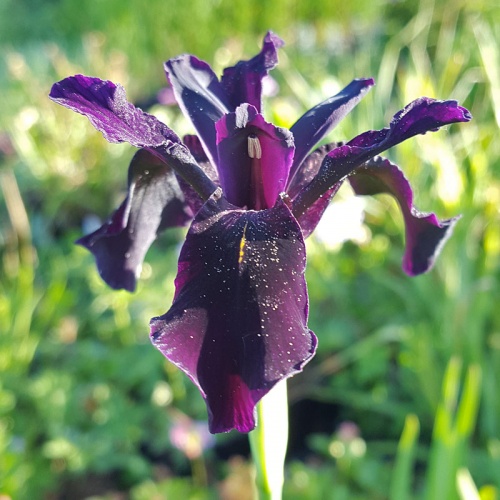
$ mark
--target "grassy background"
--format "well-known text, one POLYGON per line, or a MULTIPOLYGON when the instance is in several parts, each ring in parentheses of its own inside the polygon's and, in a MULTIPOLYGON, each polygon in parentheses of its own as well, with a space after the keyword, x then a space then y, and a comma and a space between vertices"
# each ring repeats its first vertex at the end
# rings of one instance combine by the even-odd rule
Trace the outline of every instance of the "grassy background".
MULTIPOLYGON (((205 445, 193 422, 205 418, 205 406, 195 388, 148 343, 148 318, 163 313, 171 303, 178 248, 184 232, 170 231, 150 251, 136 295, 108 290, 98 277, 90 254, 72 243, 97 217, 103 218, 116 207, 125 188, 126 167, 133 152, 130 147, 107 144, 83 118, 51 103, 46 97, 53 82, 78 71, 122 83, 133 101, 147 102, 164 84, 162 61, 188 51, 212 63, 215 70, 256 53, 264 33, 271 28, 287 41, 274 75, 281 91, 264 106, 267 119, 288 127, 303 112, 356 77, 374 76, 378 84, 330 138, 345 140, 365 130, 385 126, 393 113, 418 96, 457 99, 471 110, 474 121, 413 139, 388 153, 412 180, 419 209, 436 211, 442 218, 464 215, 433 272, 411 280, 399 270, 403 247, 402 220, 392 200, 384 197, 366 201, 363 242, 327 247, 314 236, 308 242, 308 279, 311 302, 310 325, 320 339, 318 354, 303 373, 290 381, 291 435, 285 498, 496 499, 500 495, 500 313, 499 309, 500 199, 500 48, 500 13, 493 0, 349 1, 318 0, 314 2, 195 0, 182 7, 172 0, 122 1, 4 0, 0 5, 0 93, 0 494, 12 499, 117 498, 244 498, 250 480, 245 439, 233 432, 205 445), (190 446, 174 447, 174 431, 189 435, 190 446)), ((176 109, 155 107, 151 110, 180 134, 190 129, 176 109)), ((349 202, 347 190, 339 196, 349 202)))

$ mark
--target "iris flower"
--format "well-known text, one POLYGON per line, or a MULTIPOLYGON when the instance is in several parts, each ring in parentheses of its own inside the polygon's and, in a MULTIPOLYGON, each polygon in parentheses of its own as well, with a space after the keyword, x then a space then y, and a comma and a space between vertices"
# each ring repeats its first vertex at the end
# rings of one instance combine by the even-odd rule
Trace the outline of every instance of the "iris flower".
POLYGON ((191 224, 179 257, 173 304, 164 315, 151 320, 151 342, 195 383, 207 403, 210 432, 217 433, 235 429, 247 433, 256 426, 256 403, 280 381, 300 372, 316 351, 317 337, 308 327, 308 294, 305 280, 306 252, 304 239, 311 234, 340 185, 347 180, 358 195, 389 193, 399 202, 406 228, 406 245, 402 269, 411 276, 428 271, 458 218, 440 220, 432 213, 421 213, 414 207, 412 188, 398 167, 378 154, 413 136, 436 130, 445 125, 472 119, 468 111, 453 101, 418 98, 396 114, 386 129, 365 132, 344 144, 330 144, 313 149, 346 116, 374 84, 372 78, 354 80, 339 93, 310 109, 288 130, 267 122, 262 114, 262 81, 277 63, 277 50, 284 42, 270 31, 265 37, 261 51, 251 59, 225 69, 220 80, 207 63, 191 55, 182 55, 165 62, 165 72, 181 109, 198 132, 180 139, 169 127, 127 101, 124 89, 118 84, 78 74, 54 84, 49 97, 56 102, 86 116, 110 143, 128 142, 139 149, 128 169, 128 193, 124 202, 101 228, 78 241, 94 254, 100 275, 113 288, 133 291, 147 250, 160 232, 169 227, 191 224))

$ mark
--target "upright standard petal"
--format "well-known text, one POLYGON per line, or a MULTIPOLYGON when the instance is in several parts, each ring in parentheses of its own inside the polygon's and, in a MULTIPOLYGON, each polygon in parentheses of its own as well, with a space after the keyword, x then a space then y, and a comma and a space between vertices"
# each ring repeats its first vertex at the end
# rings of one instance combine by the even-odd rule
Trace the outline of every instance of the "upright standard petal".
POLYGON ((216 75, 208 64, 191 55, 182 55, 165 62, 165 69, 167 77, 173 88, 176 99, 185 115, 190 119, 197 132, 199 137, 205 148, 207 155, 215 165, 217 160, 215 122, 232 109, 224 90, 216 75))
POLYGON ((355 79, 339 93, 314 107, 305 113, 290 129, 295 139, 296 152, 290 174, 290 182, 293 182, 295 174, 301 167, 304 160, 313 147, 321 141, 359 102, 375 83, 371 77, 367 79, 355 79))
POLYGON ((171 308, 166 314, 151 321, 151 334, 154 345, 171 361, 181 368, 199 388, 207 403, 210 432, 226 432, 234 428, 242 432, 250 432, 255 426, 255 405, 276 383, 300 371, 315 352, 317 338, 307 327, 308 301, 304 276, 305 264, 305 248, 300 228, 284 202, 280 200, 273 208, 259 211, 247 211, 238 209, 219 197, 213 196, 195 217, 180 256, 175 298, 171 308))
POLYGON ((269 31, 265 36, 261 52, 251 59, 247 61, 240 61, 234 66, 225 69, 222 76, 221 81, 230 103, 233 109, 244 103, 248 103, 252 105, 261 113, 262 89, 262 80, 278 63, 277 49, 284 45, 283 40, 273 33, 269 31))
POLYGON ((227 114, 216 123, 218 154, 218 167, 221 185, 224 193, 229 202, 239 207, 245 207, 258 210, 273 207, 280 193, 284 192, 294 152, 293 137, 289 131, 266 122, 263 117, 253 105, 243 104, 237 108, 235 112, 227 114))
POLYGON ((171 168, 143 148, 137 152, 129 166, 128 194, 121 206, 103 226, 93 233, 82 238, 76 242, 88 248, 94 255, 100 275, 110 287, 117 289, 135 290, 137 277, 140 273, 145 255, 160 230, 170 227, 186 225, 192 218, 193 214, 184 202, 184 195, 171 168))
POLYGON ((411 103, 393 117, 389 127, 376 131, 368 131, 356 137, 346 144, 334 149, 326 156, 316 177, 298 195, 294 201, 293 211, 297 218, 320 196, 357 168, 375 156, 395 145, 418 134, 424 134, 429 131, 435 131, 445 125, 457 122, 467 122, 472 118, 468 110, 458 105, 457 101, 439 101, 427 98, 419 98, 411 103))
POLYGON ((395 197, 401 208, 405 222, 406 246, 403 262, 403 269, 408 275, 412 276, 427 272, 433 265, 444 244, 451 234, 454 226, 459 217, 441 221, 432 213, 421 213, 413 206, 413 193, 410 185, 403 173, 397 166, 386 159, 377 157, 357 169, 348 179, 357 195, 374 195, 383 193, 390 194, 395 197))

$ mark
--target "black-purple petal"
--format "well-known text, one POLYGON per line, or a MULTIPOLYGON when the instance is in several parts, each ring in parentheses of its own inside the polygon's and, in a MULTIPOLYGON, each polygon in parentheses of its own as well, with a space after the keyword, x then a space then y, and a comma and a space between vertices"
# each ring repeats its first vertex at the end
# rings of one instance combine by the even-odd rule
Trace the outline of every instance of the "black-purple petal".
POLYGON ((355 79, 340 92, 334 96, 322 102, 305 113, 290 129, 294 136, 296 148, 294 160, 290 174, 290 182, 293 182, 295 174, 301 167, 304 160, 313 147, 321 141, 359 102, 374 84, 374 80, 370 78, 366 79, 355 79))
POLYGON ((304 239, 305 238, 309 237, 315 229, 332 199, 338 191, 343 183, 343 181, 339 181, 316 200, 313 204, 309 206, 305 212, 300 215, 297 219, 300 226, 302 229, 304 239))
MULTIPOLYGON (((332 143, 321 146, 308 155, 297 172, 292 182, 287 190, 287 195, 293 200, 295 196, 299 193, 302 187, 310 183, 317 173, 326 154, 339 144, 332 143)), ((297 220, 302 229, 304 238, 306 238, 313 232, 334 195, 336 194, 343 181, 340 181, 322 195, 299 216, 297 220)))
POLYGON ((413 276, 424 273, 430 269, 444 244, 451 234, 454 226, 459 217, 440 221, 434 213, 421 213, 413 206, 413 193, 410 185, 403 173, 397 166, 386 159, 377 157, 357 169, 348 179, 357 195, 374 195, 383 193, 390 194, 396 198, 402 211, 405 223, 406 247, 403 262, 403 269, 408 275, 413 276))
POLYGON ((52 100, 87 117, 95 128, 100 131, 108 141, 116 143, 127 142, 134 146, 147 149, 176 171, 187 183, 191 185, 202 199, 206 200, 215 190, 217 186, 211 181, 197 164, 187 147, 183 145, 178 136, 169 128, 154 116, 144 112, 127 101, 125 91, 120 85, 94 78, 81 75, 77 75, 65 79, 53 85, 50 95, 52 100))
POLYGON ((246 103, 253 105, 261 113, 262 89, 262 79, 278 64, 277 49, 284 45, 283 40, 273 33, 269 31, 265 36, 261 52, 251 59, 247 61, 240 61, 234 66, 225 69, 221 79, 221 83, 226 93, 233 110, 241 104, 246 103))
POLYGON ((194 126, 210 160, 216 165, 217 161, 215 123, 225 114, 232 110, 224 89, 210 66, 205 62, 191 55, 186 54, 169 60, 165 64, 166 75, 173 88, 176 99, 185 115, 189 118, 194 126))
POLYGON ((467 122, 472 118, 468 110, 458 105, 457 101, 439 101, 425 97, 415 100, 394 116, 389 127, 381 130, 366 132, 356 137, 344 145, 338 147, 329 152, 325 158, 317 175, 295 198, 293 212, 298 217, 320 196, 353 171, 375 156, 395 145, 418 134, 424 134, 429 131, 435 131, 445 125, 457 122, 467 122))
POLYGON ((184 196, 173 170, 148 151, 142 148, 136 153, 129 167, 129 184, 127 197, 120 207, 103 226, 91 234, 79 239, 78 243, 86 247, 94 254, 99 273, 106 283, 113 288, 133 291, 146 253, 160 230, 175 226, 183 226, 191 220, 193 215, 184 200, 184 196))
POLYGON ((263 117, 253 105, 243 104, 237 108, 235 112, 227 114, 216 123, 218 156, 219 160, 218 167, 221 186, 228 201, 237 206, 252 209, 270 208, 275 204, 279 194, 284 192, 294 152, 293 137, 287 129, 277 127, 265 121, 263 117), (255 144, 256 151, 249 151, 251 141, 255 144))
POLYGON ((316 347, 316 336, 307 328, 308 298, 304 275, 305 265, 305 248, 300 228, 285 203, 279 200, 274 208, 258 211, 247 211, 238 209, 214 194, 195 217, 180 256, 175 298, 171 308, 166 314, 151 321, 151 334, 154 345, 171 361, 181 368, 199 388, 207 403, 210 430, 214 433, 236 429, 242 432, 250 432, 255 426, 255 405, 276 383, 300 371, 313 355, 316 347))
MULTIPOLYGON (((220 184, 217 170, 207 157, 199 138, 195 135, 185 135, 183 138, 183 142, 190 151, 197 163, 209 179, 218 187, 220 184)), ((181 178, 178 178, 179 183, 184 194, 186 202, 190 208, 193 214, 197 213, 204 203, 204 201, 188 183, 181 178)))
POLYGON ((108 141, 114 143, 127 142, 139 148, 144 147, 158 147, 169 142, 180 143, 179 137, 169 128, 153 116, 144 112, 127 101, 125 90, 121 85, 82 75, 74 75, 54 84, 49 96, 52 100, 87 117, 95 128, 101 132, 108 141))

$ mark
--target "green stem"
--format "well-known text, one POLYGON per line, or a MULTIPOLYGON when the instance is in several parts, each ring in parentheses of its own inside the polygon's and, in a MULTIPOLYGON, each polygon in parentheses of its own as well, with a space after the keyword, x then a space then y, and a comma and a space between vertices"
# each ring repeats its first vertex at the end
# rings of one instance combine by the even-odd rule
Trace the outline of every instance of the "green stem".
POLYGON ((284 464, 288 439, 288 413, 286 381, 282 381, 275 386, 260 402, 257 406, 258 419, 256 429, 249 434, 250 445, 253 459, 256 469, 256 485, 260 500, 281 500, 284 477, 284 464))

